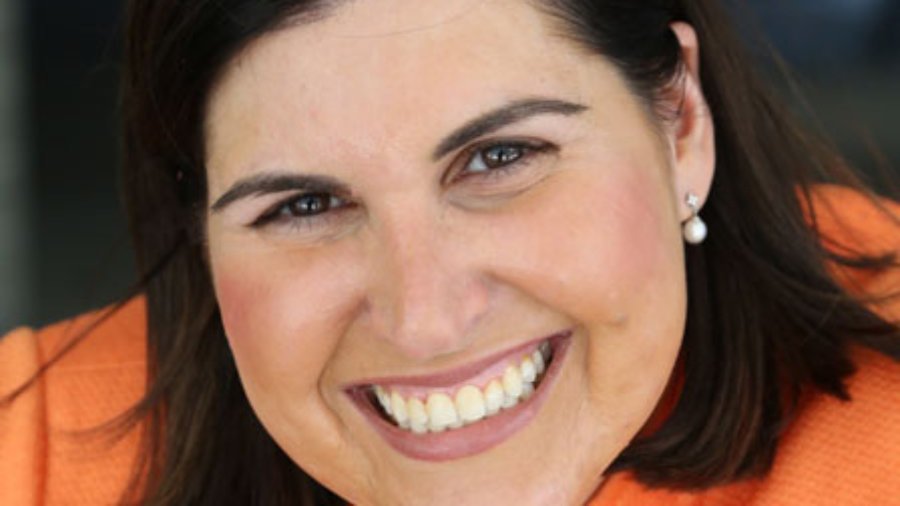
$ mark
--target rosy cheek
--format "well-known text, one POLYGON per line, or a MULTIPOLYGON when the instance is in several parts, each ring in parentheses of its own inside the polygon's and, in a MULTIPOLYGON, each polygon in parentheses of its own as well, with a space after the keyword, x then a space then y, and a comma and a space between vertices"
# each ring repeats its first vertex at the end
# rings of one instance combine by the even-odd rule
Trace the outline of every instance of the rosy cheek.
POLYGON ((216 294, 224 327, 233 347, 243 345, 244 337, 250 334, 249 329, 253 327, 253 317, 256 311, 253 306, 260 302, 261 294, 239 273, 232 273, 226 269, 220 269, 216 276, 216 294))
POLYGON ((224 328, 231 348, 239 369, 245 381, 251 377, 256 381, 265 381, 257 376, 273 367, 269 356, 277 356, 271 349, 283 347, 277 338, 279 334, 275 322, 267 318, 268 309, 276 295, 272 293, 272 288, 253 282, 254 275, 246 269, 224 267, 216 270, 216 292, 224 328))
POLYGON ((245 258, 221 259, 213 264, 216 290, 224 327, 242 375, 252 374, 256 382, 279 383, 279 378, 291 378, 285 384, 305 383, 307 387, 313 385, 330 360, 348 319, 359 298, 353 290, 354 282, 345 274, 353 270, 336 265, 334 260, 299 259, 287 251, 272 250, 252 260, 245 258), (336 276, 334 272, 343 272, 344 276, 336 276))
POLYGON ((596 210, 603 215, 597 220, 603 220, 609 233, 605 241, 612 257, 607 261, 616 267, 613 271, 618 277, 631 280, 629 284, 650 283, 661 268, 669 267, 671 261, 667 252, 673 244, 672 228, 666 224, 669 208, 665 193, 657 181, 648 175, 649 170, 636 169, 623 172, 612 186, 603 189, 596 210))
POLYGON ((539 195, 540 205, 533 205, 534 212, 513 216, 514 226, 497 226, 502 243, 522 245, 513 249, 526 253, 515 257, 524 283, 537 284, 528 288, 529 292, 543 294, 548 305, 565 309, 581 317, 593 315, 611 323, 628 317, 636 302, 636 297, 645 295, 650 288, 666 282, 667 275, 677 263, 669 252, 674 241, 666 223, 667 203, 659 182, 639 167, 625 167, 600 177, 594 172, 586 170, 551 188, 552 199, 539 195))
POLYGON ((667 186, 653 171, 637 168, 622 173, 604 196, 606 200, 606 228, 610 231, 608 241, 609 254, 604 260, 608 273, 606 292, 617 296, 600 299, 616 309, 616 325, 605 339, 599 340, 594 356, 597 364, 602 364, 599 383, 606 383, 625 395, 654 400, 663 385, 680 344, 683 330, 685 295, 683 257, 678 225, 667 186), (648 377, 639 379, 628 372, 642 368, 648 372, 648 377))

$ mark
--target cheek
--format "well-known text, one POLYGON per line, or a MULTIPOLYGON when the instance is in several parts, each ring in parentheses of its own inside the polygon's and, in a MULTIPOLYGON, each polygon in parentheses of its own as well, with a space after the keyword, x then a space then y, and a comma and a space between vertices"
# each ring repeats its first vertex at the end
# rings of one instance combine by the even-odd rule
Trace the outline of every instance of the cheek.
POLYGON ((633 311, 658 300, 666 286, 677 284, 681 259, 677 231, 663 183, 653 170, 628 167, 608 174, 599 174, 585 170, 546 190, 546 194, 535 196, 536 201, 522 206, 531 210, 526 213, 513 213, 513 223, 496 227, 503 235, 498 244, 517 244, 514 248, 518 253, 512 262, 528 292, 539 295, 547 305, 561 309, 577 320, 601 320, 612 326, 629 318, 633 311))
POLYGON ((600 197, 587 219, 595 224, 592 237, 585 240, 585 246, 598 254, 581 257, 580 262, 590 274, 582 283, 585 303, 578 306, 580 317, 589 322, 590 340, 586 351, 588 388, 604 419, 612 426, 620 427, 624 434, 631 434, 643 424, 662 394, 677 356, 683 334, 686 303, 682 243, 665 181, 655 177, 656 172, 636 169, 622 173, 608 184, 595 189, 600 197))
POLYGON ((648 171, 635 169, 620 175, 611 185, 597 188, 599 196, 587 218, 598 225, 587 248, 600 252, 593 263, 589 257, 582 261, 594 266, 593 274, 598 281, 602 297, 604 292, 612 297, 611 306, 617 301, 622 301, 622 318, 629 318, 632 313, 641 314, 643 310, 660 302, 661 295, 672 295, 668 290, 675 289, 681 276, 681 245, 677 232, 678 228, 670 207, 665 186, 648 171))
POLYGON ((590 231, 580 241, 580 251, 589 253, 578 257, 579 264, 589 271, 591 284, 599 288, 601 292, 591 292, 603 298, 609 297, 610 308, 616 300, 627 301, 645 289, 660 282, 660 277, 669 266, 666 255, 669 244, 664 224, 663 208, 659 204, 659 194, 653 190, 655 184, 640 171, 632 171, 606 185, 598 185, 592 188, 595 197, 583 216, 583 226, 590 231))
POLYGON ((584 305, 578 305, 579 314, 609 331, 606 338, 595 343, 606 352, 641 360, 656 356, 661 344, 676 342, 680 339, 684 313, 684 276, 682 247, 678 224, 670 203, 668 188, 656 171, 635 167, 631 170, 621 171, 608 180, 589 188, 596 197, 583 215, 584 237, 573 241, 579 251, 572 264, 586 274, 579 279, 573 271, 570 282, 581 287, 584 305))
POLYGON ((539 195, 540 202, 556 202, 552 205, 530 206, 536 211, 524 218, 519 228, 500 240, 517 244, 517 282, 522 290, 540 299, 541 303, 564 313, 584 330, 582 380, 599 418, 629 435, 646 419, 668 380, 683 334, 685 300, 682 245, 668 187, 662 169, 623 165, 621 170, 600 175, 585 171, 552 188, 553 200, 539 195))
POLYGON ((353 280, 338 258, 325 259, 301 258, 279 249, 266 250, 255 254, 248 254, 248 248, 241 248, 241 255, 213 257, 212 265, 216 292, 224 327, 242 378, 250 391, 254 385, 264 385, 267 391, 279 385, 309 390, 315 387, 332 356, 342 333, 346 315, 354 306, 353 280))

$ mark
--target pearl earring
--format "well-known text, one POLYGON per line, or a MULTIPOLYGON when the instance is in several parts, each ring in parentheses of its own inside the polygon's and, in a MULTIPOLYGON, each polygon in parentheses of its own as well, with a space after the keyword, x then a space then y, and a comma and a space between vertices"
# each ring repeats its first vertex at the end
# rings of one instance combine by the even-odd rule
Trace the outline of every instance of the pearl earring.
POLYGON ((699 198, 694 194, 690 192, 686 195, 686 203, 691 211, 691 217, 683 223, 682 230, 684 239, 687 243, 695 245, 702 243, 707 235, 707 227, 705 223, 699 216, 699 198))

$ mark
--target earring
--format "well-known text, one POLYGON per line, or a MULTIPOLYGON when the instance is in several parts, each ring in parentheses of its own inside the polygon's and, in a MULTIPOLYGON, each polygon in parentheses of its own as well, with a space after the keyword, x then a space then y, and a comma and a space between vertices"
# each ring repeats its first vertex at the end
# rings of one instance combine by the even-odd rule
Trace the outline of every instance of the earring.
POLYGON ((707 235, 707 227, 705 223, 699 216, 699 199, 695 194, 688 192, 686 196, 686 203, 691 211, 691 217, 683 223, 682 230, 684 239, 687 243, 695 245, 702 243, 707 235))

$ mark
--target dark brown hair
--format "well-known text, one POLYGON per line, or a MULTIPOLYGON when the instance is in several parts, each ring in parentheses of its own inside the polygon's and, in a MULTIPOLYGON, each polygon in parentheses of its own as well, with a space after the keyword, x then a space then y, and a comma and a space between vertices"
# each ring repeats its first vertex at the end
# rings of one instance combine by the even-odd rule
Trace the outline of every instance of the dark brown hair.
MULTIPOLYGON (((614 62, 633 91, 665 120, 658 98, 678 84, 683 71, 678 42, 668 25, 678 19, 694 25, 700 42, 703 87, 716 128, 717 172, 703 215, 712 232, 703 246, 687 248, 688 316, 680 360, 684 383, 673 409, 659 429, 630 443, 610 471, 630 469, 648 485, 678 488, 703 488, 765 473, 769 469, 781 434, 802 392, 811 388, 846 399, 845 379, 855 370, 847 348, 856 343, 900 359, 900 331, 851 296, 829 274, 828 265, 877 270, 894 266, 893 258, 871 258, 849 249, 827 249, 829 240, 818 235, 810 188, 818 182, 835 182, 866 192, 851 171, 828 146, 796 125, 754 72, 719 5, 711 0, 532 0, 557 22, 563 35, 614 62)), ((138 425, 144 430, 142 459, 129 498, 148 504, 333 504, 339 500, 304 473, 279 448, 256 419, 243 392, 224 335, 204 255, 202 216, 206 203, 203 126, 207 96, 224 66, 243 48, 264 33, 324 15, 341 2, 269 0, 132 0, 129 4, 122 102, 124 117, 124 192, 148 313, 148 386, 146 396, 121 420, 125 429, 138 425)))

